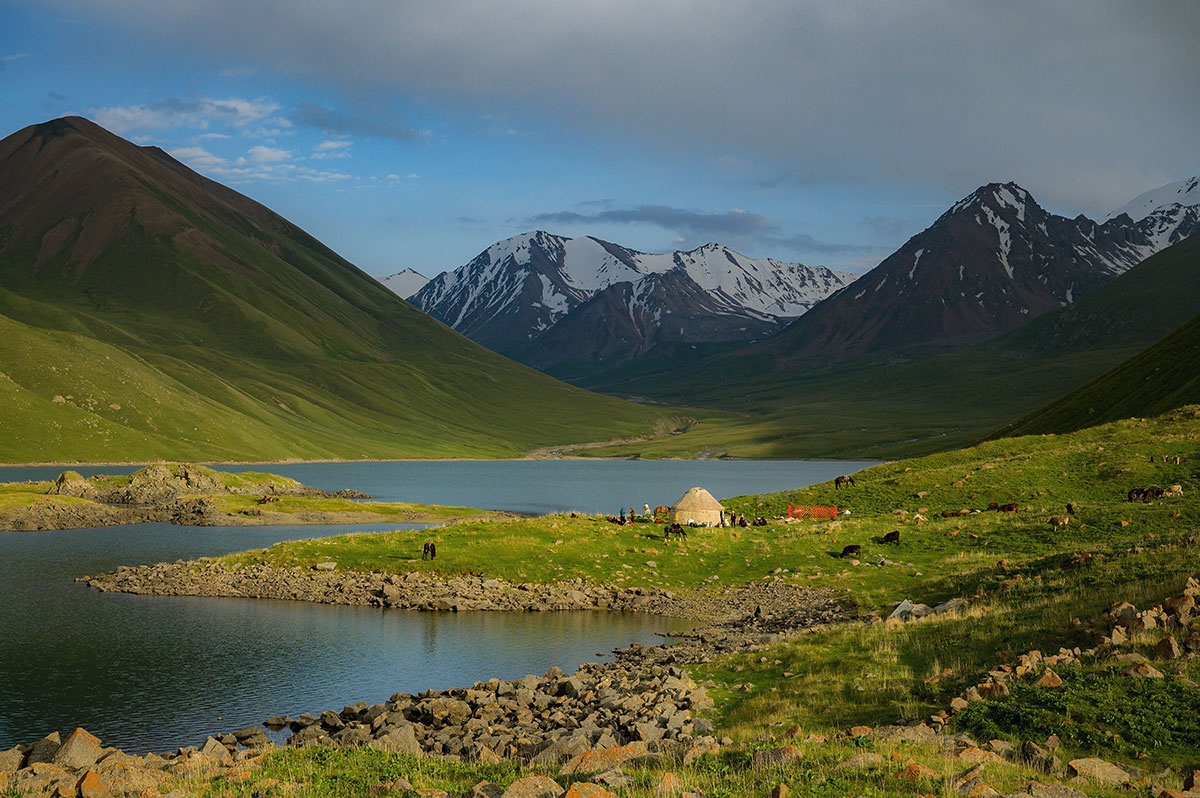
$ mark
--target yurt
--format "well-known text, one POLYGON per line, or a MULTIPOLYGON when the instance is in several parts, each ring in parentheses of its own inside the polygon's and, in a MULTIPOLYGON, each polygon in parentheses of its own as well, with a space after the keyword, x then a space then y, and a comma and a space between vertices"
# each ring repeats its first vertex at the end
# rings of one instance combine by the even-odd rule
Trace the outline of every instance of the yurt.
POLYGON ((693 523, 698 525, 717 526, 721 524, 723 507, 708 491, 701 487, 692 487, 671 508, 671 521, 683 524, 693 523))

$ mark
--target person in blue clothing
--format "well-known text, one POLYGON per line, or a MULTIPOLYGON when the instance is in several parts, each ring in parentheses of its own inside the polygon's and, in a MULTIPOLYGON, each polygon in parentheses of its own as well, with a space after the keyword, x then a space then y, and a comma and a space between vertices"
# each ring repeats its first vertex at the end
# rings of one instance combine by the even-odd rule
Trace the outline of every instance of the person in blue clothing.
POLYGON ((620 510, 620 522, 623 526, 625 523, 625 510, 623 506, 620 510))

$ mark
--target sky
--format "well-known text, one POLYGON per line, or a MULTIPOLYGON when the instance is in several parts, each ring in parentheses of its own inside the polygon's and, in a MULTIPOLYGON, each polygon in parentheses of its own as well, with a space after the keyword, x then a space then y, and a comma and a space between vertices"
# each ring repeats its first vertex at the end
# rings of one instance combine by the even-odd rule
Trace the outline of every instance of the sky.
POLYGON ((408 267, 430 276, 464 264, 493 242, 537 228, 568 236, 591 235, 649 253, 689 249, 714 241, 746 254, 865 272, 983 183, 1016 181, 1052 212, 1100 217, 1148 189, 1200 173, 1199 3, 1188 0, 978 2, 643 0, 443 0, 439 2, 287 0, 0 0, 0 136, 61 115, 82 115, 139 144, 159 146, 201 173, 233 187, 292 220, 370 274, 382 277, 408 267))

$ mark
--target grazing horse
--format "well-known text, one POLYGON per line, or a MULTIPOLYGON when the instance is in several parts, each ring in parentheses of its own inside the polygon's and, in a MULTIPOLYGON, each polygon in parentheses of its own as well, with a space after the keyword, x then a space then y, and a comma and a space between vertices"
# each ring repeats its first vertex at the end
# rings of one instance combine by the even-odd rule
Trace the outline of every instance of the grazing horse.
POLYGON ((428 541, 423 544, 422 556, 422 560, 432 560, 436 558, 437 552, 435 543, 431 541, 428 541))
POLYGON ((677 537, 681 537, 685 540, 687 540, 687 533, 685 528, 679 523, 672 523, 664 528, 664 540, 669 540, 672 536, 677 537))
POLYGON ((851 556, 856 556, 860 554, 861 550, 861 546, 856 544, 845 545, 840 556, 844 558, 851 556))
POLYGON ((857 486, 852 476, 846 475, 837 476, 834 481, 835 489, 840 489, 844 484, 852 487, 857 486))
POLYGON ((900 530, 895 530, 885 534, 881 540, 881 543, 885 544, 890 543, 898 543, 900 539, 900 530))
POLYGON ((1070 520, 1069 516, 1051 516, 1048 520, 1049 525, 1053 528, 1066 527, 1069 525, 1070 520))

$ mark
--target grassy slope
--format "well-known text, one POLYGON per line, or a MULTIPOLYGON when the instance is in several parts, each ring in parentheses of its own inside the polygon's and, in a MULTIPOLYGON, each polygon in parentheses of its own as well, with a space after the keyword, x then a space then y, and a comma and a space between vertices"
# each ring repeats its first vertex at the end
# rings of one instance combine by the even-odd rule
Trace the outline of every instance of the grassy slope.
MULTIPOLYGON (((611 392, 732 411, 741 414, 694 426, 687 434, 640 444, 592 450, 592 455, 695 456, 705 451, 745 457, 824 456, 893 458, 949 449, 979 440, 1004 422, 1027 413, 1084 384, 1147 347, 1195 315, 1200 299, 1200 236, 1172 246, 1062 310, 1041 316, 1022 328, 963 352, 906 362, 863 361, 824 368, 777 371, 771 359, 756 346, 690 366, 679 374, 639 375, 604 385, 611 392)), ((1153 413, 1126 406, 1125 415, 1153 413)))
POLYGON ((998 431, 995 436, 1027 435, 1048 432, 1067 432, 1133 415, 1152 415, 1186 404, 1200 402, 1200 316, 1197 316, 1152 346, 1098 378, 998 431))
MULTIPOLYGON (((624 584, 698 588, 714 575, 724 584, 775 576, 797 583, 842 588, 868 612, 905 597, 930 603, 961 595, 972 599, 966 612, 905 624, 849 624, 690 668, 696 680, 713 680, 718 730, 736 742, 721 758, 686 767, 666 763, 632 768, 635 781, 623 796, 650 796, 663 770, 676 770, 688 786, 717 795, 762 795, 781 780, 809 795, 905 795, 938 791, 934 784, 901 781, 897 772, 912 758, 947 776, 967 767, 919 746, 867 742, 803 742, 807 733, 830 735, 854 724, 878 724, 924 717, 982 678, 987 670, 1025 651, 1093 646, 1095 622, 1113 600, 1129 600, 1142 609, 1180 592, 1186 576, 1197 571, 1192 538, 1200 527, 1200 407, 1191 406, 1154 419, 1122 421, 1065 435, 1011 438, 913 460, 882 465, 857 474, 857 488, 837 490, 829 483, 782 493, 732 498, 724 503, 743 511, 775 515, 791 503, 837 503, 853 510, 845 520, 734 530, 695 530, 687 544, 663 543, 660 530, 648 525, 621 529, 595 520, 557 516, 496 524, 446 527, 436 563, 398 562, 387 554, 393 538, 358 536, 328 539, 318 547, 300 540, 229 559, 303 564, 329 558, 362 569, 468 571, 541 580, 580 575, 624 584), (750 768, 749 753, 786 743, 797 744, 800 759, 786 767, 750 768), (1148 505, 1123 500, 1128 486, 1182 484, 1184 495, 1148 505), (897 757, 872 774, 835 770, 835 764, 866 749, 897 757), (940 511, 1017 500, 1022 512, 941 518, 940 511), (1051 530, 1045 519, 1070 501, 1078 508, 1069 530, 1051 530), (863 566, 831 556, 848 541, 863 545, 863 566), (884 546, 874 540, 894 528, 902 531, 900 545, 884 546), (1162 454, 1181 455, 1182 464, 1162 463, 1162 454), (782 731, 794 725, 800 734, 783 740, 782 731), (871 565, 880 554, 898 564, 871 565), (913 517, 921 507, 928 520, 918 524, 913 517)), ((1171 766, 1154 781, 1178 788, 1180 767, 1193 765, 1200 742, 1200 694, 1179 679, 1200 680, 1200 660, 1192 659, 1176 674, 1163 662, 1164 680, 1132 680, 1106 662, 1057 669, 1067 683, 1060 692, 1020 685, 1011 699, 977 703, 955 723, 981 740, 1040 741, 1053 732, 1063 740, 1062 759, 1096 755, 1154 773, 1171 766)), ((506 783, 526 768, 433 762, 361 752, 286 752, 270 757, 264 776, 312 784, 314 795, 364 795, 372 782, 402 774, 418 785, 462 789, 485 777, 506 783)), ((1003 793, 1047 776, 1019 765, 988 764, 984 778, 1003 793)), ((1151 630, 1125 648, 1154 658, 1161 630, 1151 630)), ((249 785, 203 786, 209 795, 231 787, 237 796, 251 794, 249 785)), ((1098 785, 1079 784, 1092 796, 1120 794, 1098 785)))
POLYGON ((0 143, 0 283, 0 426, 0 461, 63 460, 230 459, 511 456, 536 446, 649 434, 669 413, 588 394, 489 352, 425 316, 299 229, 252 201, 197 175, 159 152, 134 146, 82 120, 63 120, 16 133, 0 143))

